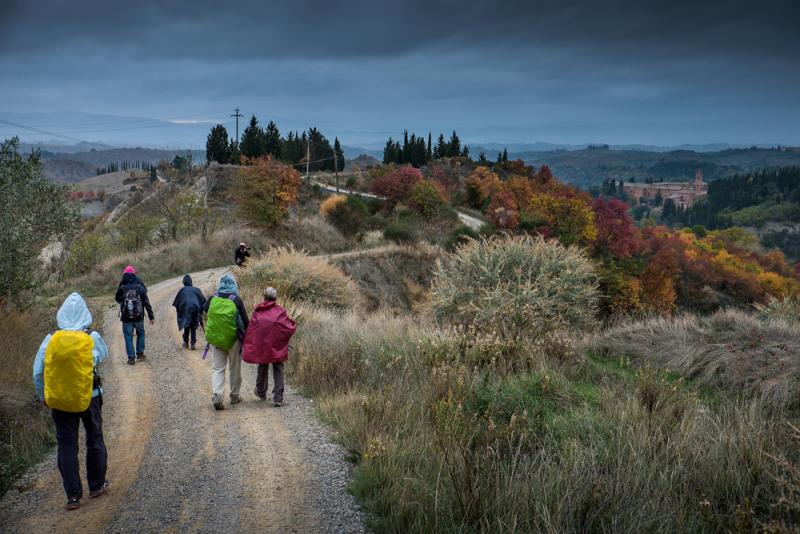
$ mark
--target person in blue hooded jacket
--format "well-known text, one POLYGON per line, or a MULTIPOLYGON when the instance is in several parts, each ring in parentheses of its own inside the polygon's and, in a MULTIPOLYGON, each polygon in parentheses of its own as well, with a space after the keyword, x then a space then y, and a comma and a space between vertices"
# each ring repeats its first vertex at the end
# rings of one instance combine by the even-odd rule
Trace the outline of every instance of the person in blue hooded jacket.
POLYGON ((196 345, 196 331, 201 322, 201 314, 206 301, 205 296, 199 288, 193 287, 191 278, 188 274, 183 277, 183 286, 174 299, 172 306, 176 308, 178 328, 183 331, 183 348, 190 348, 195 351, 196 345))
MULTIPOLYGON (((67 497, 66 509, 71 510, 79 507, 83 492, 80 476, 78 456, 78 438, 80 421, 82 422, 86 433, 86 467, 90 498, 101 496, 108 490, 109 484, 105 477, 107 469, 107 452, 103 437, 102 422, 102 385, 92 390, 92 398, 87 410, 79 413, 66 412, 53 409, 52 414, 56 429, 58 465, 67 497)), ((92 323, 92 316, 83 298, 77 293, 71 293, 56 314, 59 330, 87 332, 92 323)), ((44 402, 44 373, 46 350, 53 334, 48 334, 43 341, 36 355, 33 365, 33 379, 37 396, 44 402)), ((89 334, 93 342, 92 352, 95 368, 108 356, 108 348, 99 333, 92 330, 89 334)))
POLYGON ((206 301, 203 309, 204 313, 208 313, 214 299, 230 299, 236 304, 236 323, 237 339, 231 348, 225 349, 209 344, 213 349, 212 354, 212 404, 216 410, 224 410, 224 387, 226 367, 229 371, 230 391, 230 404, 237 404, 241 401, 240 390, 242 381, 241 374, 241 344, 249 324, 249 318, 244 304, 239 294, 238 286, 233 276, 228 273, 221 278, 216 292, 206 301))

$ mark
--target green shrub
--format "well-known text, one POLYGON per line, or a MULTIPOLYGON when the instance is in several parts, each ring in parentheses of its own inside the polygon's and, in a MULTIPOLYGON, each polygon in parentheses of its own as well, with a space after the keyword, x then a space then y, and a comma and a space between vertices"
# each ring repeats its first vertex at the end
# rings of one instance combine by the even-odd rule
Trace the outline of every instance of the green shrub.
POLYGON ((386 226, 384 230, 384 237, 389 240, 399 243, 405 243, 414 241, 414 235, 408 223, 401 220, 391 220, 386 226))
POLYGON ((352 195, 346 198, 345 201, 333 204, 328 210, 325 215, 326 219, 345 236, 354 236, 363 232, 367 227, 368 209, 366 204, 360 197, 352 195))
POLYGON ((262 300, 263 290, 270 285, 277 289, 279 297, 284 300, 309 303, 324 307, 339 309, 347 309, 356 306, 359 302, 358 289, 349 277, 320 257, 309 256, 306 252, 296 250, 292 246, 274 248, 259 258, 249 263, 247 268, 239 270, 237 274, 241 287, 249 304, 254 305, 262 300))
POLYGON ((480 237, 478 232, 470 227, 465 225, 461 225, 450 232, 445 242, 444 247, 447 251, 452 251, 460 245, 466 242, 470 239, 477 239, 480 237))
POLYGON ((105 236, 95 232, 91 232, 84 235, 75 240, 69 248, 67 257, 64 266, 65 275, 70 277, 82 275, 87 273, 100 264, 109 252, 110 246, 105 236))
POLYGON ((386 218, 376 214, 369 216, 367 223, 367 228, 371 230, 384 230, 387 226, 388 222, 386 218))
POLYGON ((586 328, 594 324, 598 297, 597 282, 594 266, 579 248, 566 247, 555 241, 546 241, 540 237, 516 236, 468 242, 446 257, 435 271, 432 289, 432 309, 437 317, 451 323, 468 326, 478 332, 491 332, 507 340, 533 339, 546 332, 558 329, 586 328))

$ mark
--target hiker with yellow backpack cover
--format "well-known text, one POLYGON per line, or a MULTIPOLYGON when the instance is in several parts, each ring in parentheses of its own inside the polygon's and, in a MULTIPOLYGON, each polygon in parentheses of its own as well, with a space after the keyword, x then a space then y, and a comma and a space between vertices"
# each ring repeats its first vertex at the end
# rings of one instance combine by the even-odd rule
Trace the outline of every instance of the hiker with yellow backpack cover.
POLYGON ((83 298, 77 293, 71 293, 56 314, 59 330, 46 336, 37 352, 33 365, 33 378, 37 395, 51 411, 55 425, 58 450, 58 465, 67 497, 66 508, 71 511, 79 507, 83 492, 79 471, 78 448, 79 425, 82 420, 86 435, 86 467, 90 498, 105 494, 110 484, 105 478, 107 469, 107 452, 102 431, 102 385, 95 369, 108 355, 108 348, 99 333, 88 330, 92 323, 92 316, 83 298))

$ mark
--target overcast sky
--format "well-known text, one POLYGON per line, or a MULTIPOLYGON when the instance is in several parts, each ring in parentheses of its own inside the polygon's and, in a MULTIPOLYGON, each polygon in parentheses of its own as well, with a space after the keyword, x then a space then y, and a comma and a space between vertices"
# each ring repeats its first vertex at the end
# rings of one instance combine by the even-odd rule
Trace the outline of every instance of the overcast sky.
MULTIPOLYGON (((227 6, 218 1, 0 0, 0 111, 32 112, 69 110, 161 119, 227 121, 236 105, 245 113, 276 121, 283 130, 315 125, 350 144, 381 139, 407 128, 421 132, 457 129, 468 141, 526 141, 673 144, 719 142, 744 143, 779 143, 800 145, 800 3, 796 0, 649 1, 645 0, 553 1, 330 1, 294 0, 282 2, 236 1, 227 6)), ((102 139, 102 126, 80 138, 102 139)))

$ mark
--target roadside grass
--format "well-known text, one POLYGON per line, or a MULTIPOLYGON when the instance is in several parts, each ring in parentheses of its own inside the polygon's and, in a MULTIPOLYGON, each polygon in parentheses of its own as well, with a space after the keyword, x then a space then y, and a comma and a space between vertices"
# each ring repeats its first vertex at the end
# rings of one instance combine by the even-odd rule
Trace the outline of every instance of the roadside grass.
POLYGON ((4 388, 3 401, 0 405, 0 496, 11 488, 16 477, 41 459, 54 441, 54 434, 48 410, 41 407, 35 398, 31 381, 32 365, 36 352, 43 338, 54 326, 55 312, 45 321, 37 309, 21 312, 0 314, 0 337, 3 341, 3 348, 0 352, 0 366, 4 374, 4 388))
MULTIPOLYGON (((303 313, 289 367, 290 378, 306 393, 317 397, 320 416, 336 428, 357 469, 350 489, 371 513, 370 527, 379 532, 663 531, 751 531, 771 525, 793 525, 800 518, 796 509, 779 505, 784 489, 776 457, 797 466, 800 450, 786 422, 797 418, 792 406, 735 384, 684 378, 680 372, 658 370, 664 360, 590 349, 578 342, 572 358, 565 358, 551 345, 530 345, 513 354, 502 354, 496 340, 479 340, 458 329, 442 329, 420 317, 323 309, 311 305, 293 304, 303 313), (515 369, 508 359, 528 363, 515 369)), ((676 326, 662 343, 684 350, 675 340, 686 333, 676 326)), ((728 318, 752 327, 749 315, 728 318)))
MULTIPOLYGON (((49 410, 42 407, 36 396, 32 382, 32 366, 37 351, 45 336, 57 328, 55 317, 61 302, 57 302, 54 306, 39 303, 27 310, 10 313, 0 313, 0 337, 3 341, 3 348, 0 352, 0 366, 3 370, 3 401, 0 405, 0 496, 13 487, 15 479, 26 470, 40 461, 55 443, 54 429, 49 410)), ((101 330, 102 313, 97 304, 89 299, 88 303, 94 319, 92 329, 101 330)))

